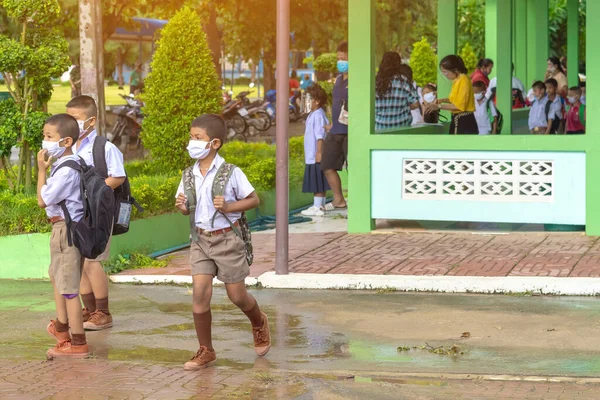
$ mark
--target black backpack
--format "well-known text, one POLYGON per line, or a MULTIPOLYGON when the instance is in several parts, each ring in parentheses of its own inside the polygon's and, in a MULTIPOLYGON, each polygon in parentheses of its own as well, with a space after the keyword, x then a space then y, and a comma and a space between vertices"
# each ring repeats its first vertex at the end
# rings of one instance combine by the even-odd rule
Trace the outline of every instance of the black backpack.
POLYGON ((95 259, 104 252, 110 238, 114 215, 115 201, 113 190, 105 184, 105 180, 95 168, 88 166, 82 158, 79 163, 74 160, 67 160, 51 173, 55 174, 59 169, 66 167, 76 170, 80 175, 80 188, 84 214, 80 222, 73 222, 66 206, 66 200, 59 203, 63 211, 67 227, 68 244, 78 248, 82 256, 88 259, 95 259))
MULTIPOLYGON (((487 100, 486 105, 486 110, 488 114, 488 117, 493 128, 493 126, 494 118, 491 112, 490 103, 491 101, 495 106, 496 92, 496 88, 492 88, 492 96, 487 100)), ((503 126, 504 120, 503 114, 502 114, 496 106, 496 110, 498 119, 497 128, 497 134, 501 134, 503 126)))
MULTIPOLYGON (((550 129, 550 134, 556 134, 558 131, 560 127, 561 119, 555 116, 554 120, 552 122, 551 131, 550 129)), ((553 103, 549 98, 545 106, 545 113, 546 121, 548 121, 550 113, 550 110, 553 103)))
MULTIPOLYGON (((131 215, 132 206, 135 206, 139 213, 143 212, 143 208, 139 204, 131 195, 131 191, 130 184, 126 176, 124 183, 114 190, 115 203, 114 206, 114 224, 112 232, 114 236, 123 234, 128 232, 131 215)), ((92 152, 95 170, 96 169, 98 174, 106 179, 108 176, 108 170, 105 153, 105 147, 108 141, 105 137, 97 136, 94 141, 92 152)))

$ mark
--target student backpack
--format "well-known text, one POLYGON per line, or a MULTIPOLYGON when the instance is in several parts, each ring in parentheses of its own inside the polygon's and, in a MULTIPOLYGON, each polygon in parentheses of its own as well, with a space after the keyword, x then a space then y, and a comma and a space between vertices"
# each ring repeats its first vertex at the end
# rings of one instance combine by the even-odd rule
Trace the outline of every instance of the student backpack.
POLYGON ((586 126, 586 108, 585 104, 581 104, 579 108, 579 118, 581 123, 585 128, 586 126))
MULTIPOLYGON (((112 235, 117 236, 128 232, 130 222, 132 206, 135 206, 139 213, 144 211, 143 209, 131 194, 131 187, 127 176, 124 183, 114 190, 115 203, 114 208, 114 222, 112 235)), ((92 152, 94 165, 98 173, 104 178, 108 178, 108 170, 105 151, 105 147, 108 141, 106 137, 97 136, 94 141, 92 152)))
POLYGON ((95 259, 104 252, 110 238, 113 221, 115 197, 112 188, 105 184, 105 179, 98 172, 96 168, 88 166, 81 158, 79 163, 74 160, 67 160, 53 171, 52 175, 62 168, 67 167, 77 171, 80 176, 80 190, 84 214, 82 220, 76 223, 72 220, 64 200, 59 204, 63 211, 67 229, 68 244, 78 248, 82 256, 88 259, 95 259))
MULTIPOLYGON (((193 173, 193 166, 184 169, 183 173, 184 193, 187 198, 186 207, 189 212, 189 216, 191 236, 191 240, 198 241, 199 239, 195 223, 195 212, 197 204, 195 177, 193 173)), ((242 212, 241 217, 238 221, 239 228, 235 226, 225 213, 217 210, 214 214, 211 220, 211 226, 214 227, 214 222, 218 214, 221 214, 228 222, 231 228, 234 232, 245 244, 246 258, 249 266, 253 264, 253 249, 250 228, 245 213, 242 212)), ((223 163, 216 172, 212 187, 212 198, 224 195, 226 187, 236 167, 235 165, 227 163, 223 163)))
MULTIPOLYGON (((555 134, 558 132, 560 125, 561 120, 555 116, 555 117, 552 121, 552 125, 551 127, 550 134, 555 134)), ((551 107, 553 103, 549 98, 545 106, 545 113, 546 121, 548 121, 551 107)))
MULTIPOLYGON (((492 101, 495 106, 496 95, 495 87, 493 90, 492 88, 492 97, 486 101, 486 108, 488 115, 492 128, 493 129, 494 118, 491 112, 490 104, 492 101)), ((496 134, 500 134, 502 132, 503 124, 504 120, 503 115, 498 109, 496 106, 497 118, 498 118, 497 129, 496 134)))

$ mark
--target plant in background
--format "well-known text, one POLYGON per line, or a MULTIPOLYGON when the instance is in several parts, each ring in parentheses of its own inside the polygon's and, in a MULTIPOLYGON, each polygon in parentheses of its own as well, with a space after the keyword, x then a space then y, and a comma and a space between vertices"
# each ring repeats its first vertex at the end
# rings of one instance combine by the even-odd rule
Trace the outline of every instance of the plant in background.
POLYGON ((429 83, 437 83, 437 58, 431 46, 424 36, 420 41, 414 43, 410 61, 410 66, 413 71, 413 77, 417 84, 422 87, 429 83))
POLYGON ((337 73, 337 61, 338 61, 336 53, 325 53, 318 56, 314 62, 313 67, 316 72, 328 73, 331 76, 337 73))
POLYGON ((190 123, 197 117, 205 113, 218 113, 221 107, 220 84, 200 20, 196 13, 188 8, 183 8, 169 22, 161 32, 161 37, 151 65, 152 71, 145 82, 146 88, 144 99, 145 104, 142 137, 143 144, 150 151, 155 162, 167 172, 181 170, 191 162, 185 149, 189 140, 190 123))
POLYGON ((472 73, 476 69, 478 62, 478 58, 470 44, 467 42, 461 51, 460 56, 463 60, 466 67, 469 73, 472 73))
POLYGON ((49 116, 42 112, 43 105, 49 100, 52 90, 51 80, 59 78, 70 66, 68 44, 54 28, 47 28, 60 16, 60 8, 58 0, 0 0, 6 14, 13 25, 19 27, 18 33, 11 37, 9 33, 0 35, 0 73, 13 100, 4 101, 0 108, 0 151, 1 163, 5 168, 6 176, 13 189, 31 189, 34 165, 32 155, 39 150, 41 143, 43 121, 49 116), (15 145, 20 147, 18 167, 15 176, 11 175, 10 152, 15 145))

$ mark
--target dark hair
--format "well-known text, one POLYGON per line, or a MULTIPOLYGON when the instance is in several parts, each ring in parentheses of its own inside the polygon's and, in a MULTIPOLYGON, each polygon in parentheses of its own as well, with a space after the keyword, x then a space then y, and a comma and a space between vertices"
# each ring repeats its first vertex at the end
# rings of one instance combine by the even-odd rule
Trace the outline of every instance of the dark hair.
POLYGON ((61 138, 72 137, 74 144, 79 138, 80 132, 78 123, 76 119, 68 114, 64 113, 56 114, 50 117, 46 120, 45 125, 55 126, 61 138))
POLYGON ((291 74, 291 78, 297 78, 297 72, 296 70, 292 70, 291 74))
POLYGON ((485 59, 480 59, 477 65, 477 69, 482 69, 480 68, 492 66, 494 65, 494 61, 488 58, 483 58, 485 59))
POLYGON ((193 120, 191 127, 194 128, 199 128, 205 130, 207 134, 211 140, 218 139, 221 141, 221 145, 219 149, 222 147, 226 140, 227 136, 227 131, 226 124, 224 120, 220 115, 214 114, 204 114, 193 120))
POLYGON ((579 95, 582 95, 582 91, 581 87, 577 86, 574 86, 569 89, 569 90, 575 92, 579 95))
POLYGON ((413 71, 411 67, 407 64, 401 64, 400 67, 400 73, 403 78, 408 81, 408 83, 412 84, 414 80, 413 77, 413 71))
POLYGON ((558 84, 557 80, 553 78, 550 78, 545 81, 546 87, 551 86, 555 87, 553 88, 558 88, 558 84))
POLYGON ((477 81, 472 84, 473 88, 478 88, 484 91, 486 90, 486 85, 481 81, 477 81))
POLYGON ((396 52, 386 52, 384 54, 376 76, 376 92, 378 97, 384 97, 389 91, 393 80, 399 78, 401 74, 401 67, 402 63, 400 55, 396 52))
POLYGON ((580 88, 584 88, 586 87, 586 83, 587 82, 584 81, 580 82, 579 86, 580 88))
POLYGON ((97 106, 95 100, 89 96, 83 95, 75 97, 68 102, 66 106, 67 109, 72 108, 85 111, 87 118, 96 117, 97 115, 97 106))
POLYGON ((348 42, 346 41, 344 41, 340 43, 337 48, 337 52, 348 53, 348 42))
POLYGON ((565 72, 558 57, 551 57, 546 60, 550 62, 554 65, 558 67, 558 70, 564 74, 565 72))
POLYGON ((540 89, 546 90, 546 84, 544 82, 540 81, 536 81, 532 86, 533 90, 534 89, 536 88, 542 90, 540 89))
POLYGON ((435 85, 431 84, 426 84, 423 88, 423 89, 427 89, 435 92, 437 91, 437 87, 435 85))
POLYGON ((304 78, 307 80, 311 79, 309 74, 305 74, 304 78))
POLYGON ((440 65, 439 63, 440 68, 444 68, 446 70, 456 73, 467 74, 468 72, 465 66, 464 62, 460 56, 454 55, 448 55, 441 60, 440 65))
POLYGON ((307 92, 311 97, 312 98, 316 100, 321 108, 325 106, 327 104, 328 96, 326 92, 324 90, 319 84, 315 83, 313 83, 307 90, 307 92))

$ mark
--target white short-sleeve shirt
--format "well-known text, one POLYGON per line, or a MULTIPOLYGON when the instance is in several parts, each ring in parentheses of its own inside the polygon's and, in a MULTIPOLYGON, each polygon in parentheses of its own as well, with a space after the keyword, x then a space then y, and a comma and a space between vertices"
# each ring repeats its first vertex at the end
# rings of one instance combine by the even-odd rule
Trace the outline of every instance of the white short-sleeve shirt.
POLYGON ((529 121, 528 125, 530 130, 534 130, 536 128, 546 127, 548 125, 548 121, 555 118, 555 108, 550 106, 550 111, 548 117, 546 117, 546 104, 549 100, 547 95, 541 99, 535 99, 530 109, 529 121))
POLYGON ((51 170, 51 174, 46 183, 41 190, 41 198, 46 206, 46 213, 48 218, 59 217, 66 218, 59 203, 64 200, 67 209, 72 220, 76 222, 80 221, 83 216, 83 207, 80 188, 80 177, 79 172, 69 167, 65 167, 58 169, 58 167, 68 160, 78 161, 78 157, 72 155, 59 158, 52 166, 51 170))
MULTIPOLYGON (((230 227, 229 222, 219 213, 215 219, 213 227, 211 223, 216 211, 214 207, 214 200, 212 197, 212 187, 214 179, 219 168, 225 161, 221 156, 217 154, 205 176, 201 174, 198 161, 193 168, 193 173, 195 177, 197 204, 195 215, 196 227, 209 232, 230 227)), ((244 199, 251 195, 255 190, 245 175, 240 168, 235 168, 227 185, 226 184, 224 195, 225 201, 229 203, 244 199)), ((233 223, 241 218, 241 213, 228 213, 226 217, 233 223)), ((176 198, 180 194, 184 194, 184 184, 182 179, 177 191, 176 198)))
POLYGON ((309 165, 316 163, 317 144, 319 140, 324 140, 325 136, 325 126, 329 125, 329 122, 325 112, 321 107, 319 109, 310 113, 307 119, 306 124, 304 140, 305 163, 309 165))
POLYGON ((492 125, 488 113, 488 102, 490 111, 493 117, 498 117, 497 110, 493 102, 488 100, 484 97, 483 101, 480 105, 479 101, 475 100, 476 109, 474 114, 476 119, 480 135, 489 135, 492 131, 492 125))
MULTIPOLYGON (((119 149, 112 143, 108 141, 105 147, 105 155, 109 177, 118 178, 122 178, 126 176, 124 165, 123 155, 119 149)), ((96 131, 94 129, 88 136, 84 138, 79 146, 74 149, 74 153, 81 158, 90 166, 94 166, 93 159, 93 145, 97 135, 96 131)))

